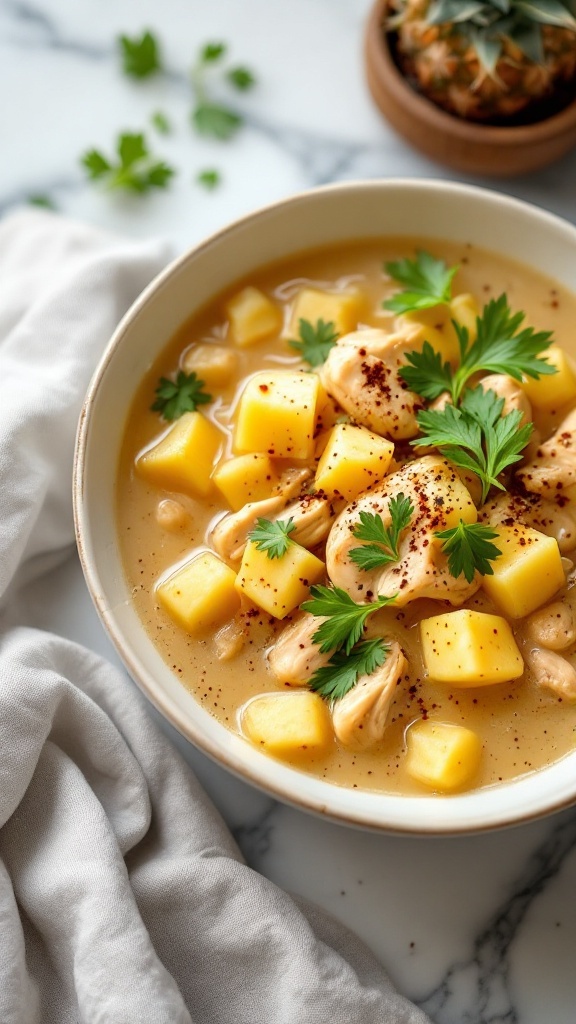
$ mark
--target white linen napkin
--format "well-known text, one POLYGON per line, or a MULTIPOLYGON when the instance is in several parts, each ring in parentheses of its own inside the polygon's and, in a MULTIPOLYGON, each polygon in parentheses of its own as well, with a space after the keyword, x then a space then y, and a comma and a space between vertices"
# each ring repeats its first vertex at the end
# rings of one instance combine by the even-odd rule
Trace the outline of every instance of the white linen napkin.
POLYGON ((164 245, 126 242, 44 212, 27 210, 11 215, 0 224, 0 1024, 191 1024, 425 1024, 427 1017, 394 990, 384 971, 358 939, 318 909, 296 901, 246 865, 224 824, 187 766, 147 713, 145 702, 129 679, 89 650, 27 626, 27 607, 38 575, 48 573, 72 546, 71 476, 74 435, 82 399, 97 359, 120 316, 169 257, 164 245))

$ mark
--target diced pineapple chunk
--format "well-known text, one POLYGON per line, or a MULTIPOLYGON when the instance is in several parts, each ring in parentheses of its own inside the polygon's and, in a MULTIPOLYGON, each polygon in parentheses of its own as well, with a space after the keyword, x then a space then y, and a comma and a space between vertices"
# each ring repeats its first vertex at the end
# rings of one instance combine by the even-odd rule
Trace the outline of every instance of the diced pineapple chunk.
POLYGON ((294 301, 287 330, 287 337, 295 339, 299 338, 299 322, 302 318, 315 326, 318 321, 322 320, 326 323, 332 323, 337 334, 341 336, 356 330, 359 321, 362 307, 362 299, 359 293, 355 292, 347 293, 333 293, 311 288, 303 288, 297 295, 294 301))
POLYGON ((416 351, 421 350, 426 340, 434 349, 441 354, 443 360, 455 364, 459 359, 459 348, 457 336, 451 320, 452 315, 450 307, 444 304, 440 304, 428 309, 411 311, 399 315, 395 320, 395 326, 397 330, 408 333, 411 344, 416 351))
POLYGON ((183 414, 157 443, 137 457, 136 464, 137 471, 154 485, 167 490, 203 497, 209 494, 212 488, 211 477, 214 461, 224 439, 223 433, 210 421, 199 412, 195 411, 183 414))
POLYGON ((362 427, 358 427, 348 424, 337 424, 332 430, 318 464, 315 481, 315 488, 330 494, 337 493, 349 500, 380 482, 387 473, 394 451, 393 443, 362 427))
POLYGON ((234 453, 260 452, 264 451, 275 458, 309 459, 313 455, 317 399, 320 379, 313 373, 301 373, 284 370, 271 370, 256 373, 248 382, 240 398, 233 443, 234 453))
POLYGON ((459 293, 451 301, 449 306, 452 319, 456 320, 459 325, 465 328, 468 332, 469 345, 476 340, 477 334, 477 319, 480 315, 480 310, 477 302, 474 296, 468 293, 459 293))
POLYGON ((249 541, 246 546, 236 582, 237 589, 264 610, 278 619, 282 619, 308 598, 310 585, 317 582, 325 573, 325 566, 323 562, 306 549, 295 543, 290 543, 283 557, 271 559, 266 552, 257 548, 255 543, 249 541))
POLYGON ((253 286, 246 286, 226 303, 226 312, 229 319, 231 336, 234 342, 240 346, 248 346, 280 332, 282 324, 282 315, 279 307, 262 292, 253 286))
POLYGON ((279 477, 269 456, 262 453, 250 453, 226 460, 219 464, 213 474, 213 481, 224 496, 234 511, 240 510, 246 503, 257 501, 269 497, 273 489, 279 481, 279 477))
POLYGON ((254 698, 245 705, 241 715, 241 727, 247 738, 267 752, 278 757, 313 754, 326 750, 334 737, 327 704, 318 694, 308 691, 288 694, 282 693, 264 694, 254 698))
POLYGON ((473 610, 461 609, 422 620, 420 624, 421 645, 425 667, 430 678, 435 681, 449 683, 454 686, 469 687, 483 686, 512 680, 521 676, 523 672, 523 661, 509 624, 503 617, 473 610))
POLYGON ((501 526, 493 528, 498 535, 493 542, 501 551, 500 557, 491 562, 493 574, 482 576, 482 587, 502 612, 512 618, 519 618, 527 615, 545 603, 560 589, 565 585, 565 577, 557 540, 518 523, 514 526, 501 526))
POLYGON ((550 345, 542 354, 550 364, 556 368, 557 373, 540 376, 537 380, 526 377, 523 382, 523 389, 531 404, 538 410, 550 411, 560 407, 576 398, 576 373, 573 363, 564 351, 558 345, 550 345))
POLYGON ((470 729, 452 724, 424 720, 412 724, 407 732, 407 754, 405 764, 408 774, 413 778, 436 790, 451 792, 462 788, 473 779, 480 765, 482 746, 479 737, 470 729))
POLYGON ((157 585, 156 592, 158 599, 168 613, 180 626, 191 632, 199 632, 213 627, 232 617, 239 607, 239 596, 235 586, 236 573, 211 551, 205 551, 190 560, 157 585))
POLYGON ((316 413, 316 434, 328 431, 340 419, 346 416, 337 402, 326 390, 320 381, 319 386, 316 413))
POLYGON ((198 343, 193 345, 185 352, 182 364, 183 369, 187 374, 195 372, 199 378, 203 380, 208 387, 219 387, 227 384, 235 372, 238 360, 238 354, 231 349, 215 343, 198 343))

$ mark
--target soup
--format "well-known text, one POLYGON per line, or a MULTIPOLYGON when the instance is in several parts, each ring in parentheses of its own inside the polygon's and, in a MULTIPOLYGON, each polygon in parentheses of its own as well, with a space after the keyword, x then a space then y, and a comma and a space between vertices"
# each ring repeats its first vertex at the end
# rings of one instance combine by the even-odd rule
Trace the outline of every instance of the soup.
POLYGON ((126 572, 140 617, 172 670, 212 715, 261 749, 337 785, 398 793, 441 793, 490 785, 539 769, 573 749, 576 685, 571 552, 576 546, 576 507, 572 514, 571 411, 576 403, 576 379, 563 351, 570 349, 576 298, 539 274, 479 249, 428 240, 388 239, 300 255, 250 276, 185 323, 143 381, 128 418, 118 476, 118 522, 126 572), (547 359, 557 372, 523 372, 521 384, 502 371, 497 358, 458 383, 461 344, 471 350, 479 325, 485 350, 503 334, 518 338, 532 359, 547 359), (457 427, 480 432, 480 447, 453 446, 447 433, 446 405, 456 408, 457 427), (473 427, 476 401, 485 423, 473 427), (441 426, 443 441, 430 441, 441 426))

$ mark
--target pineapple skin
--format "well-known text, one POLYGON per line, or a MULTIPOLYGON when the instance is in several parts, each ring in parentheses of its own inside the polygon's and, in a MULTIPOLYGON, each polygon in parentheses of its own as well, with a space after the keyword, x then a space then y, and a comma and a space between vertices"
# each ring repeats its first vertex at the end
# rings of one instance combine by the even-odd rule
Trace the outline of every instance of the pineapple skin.
POLYGON ((545 60, 541 65, 529 60, 512 39, 504 36, 502 53, 493 74, 489 75, 482 67, 473 46, 454 23, 431 25, 425 19, 431 0, 393 0, 390 4, 396 36, 395 56, 402 72, 415 88, 438 106, 454 115, 467 120, 499 123, 517 119, 524 123, 544 116, 545 104, 553 101, 556 95, 576 98, 576 34, 568 29, 545 25, 540 26, 545 60))

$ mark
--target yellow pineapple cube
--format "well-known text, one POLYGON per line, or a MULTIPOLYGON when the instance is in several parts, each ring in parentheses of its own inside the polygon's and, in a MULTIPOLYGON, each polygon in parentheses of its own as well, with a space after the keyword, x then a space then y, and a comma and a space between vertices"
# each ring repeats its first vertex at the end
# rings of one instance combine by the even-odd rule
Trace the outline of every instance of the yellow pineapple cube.
POLYGON ((185 352, 182 364, 183 369, 187 374, 195 372, 200 379, 210 388, 225 386, 233 376, 236 370, 238 361, 238 354, 226 346, 213 343, 198 343, 193 345, 185 352))
POLYGON ((394 451, 393 443, 362 427, 357 427, 350 424, 337 424, 332 429, 318 464, 315 480, 315 488, 330 494, 337 493, 349 500, 380 482, 386 476, 394 451))
POLYGON ((427 340, 434 350, 440 353, 444 362, 457 363, 460 357, 460 353, 457 335, 451 320, 452 316, 450 307, 444 304, 440 304, 424 310, 417 310, 404 313, 395 318, 395 329, 407 335, 414 350, 420 351, 427 340))
POLYGON ((237 589, 266 612, 281 620, 302 603, 309 595, 309 586, 319 581, 325 572, 325 566, 322 561, 306 549, 295 543, 290 543, 284 555, 279 558, 269 558, 267 552, 259 549, 254 542, 249 541, 246 546, 236 581, 237 589))
POLYGON ((556 373, 541 376, 537 380, 526 377, 523 381, 523 389, 529 400, 536 410, 551 411, 560 407, 576 398, 576 373, 574 365, 566 353, 558 345, 550 345, 541 355, 556 369, 556 373))
POLYGON ((314 448, 314 433, 319 382, 318 375, 311 373, 282 370, 259 371, 248 382, 240 398, 233 441, 234 453, 263 452, 277 458, 308 459, 312 457, 314 448))
POLYGON ((171 617, 183 628, 194 633, 212 628, 231 618, 236 612, 239 606, 239 596, 235 586, 236 573, 211 551, 204 551, 187 562, 157 585, 156 592, 159 601, 171 617))
POLYGON ((406 770, 411 777, 434 789, 445 792, 451 792, 462 788, 469 783, 477 772, 480 764, 482 747, 479 737, 470 729, 453 724, 422 720, 411 725, 407 732, 407 752, 405 764, 406 770))
POLYGON ((280 308, 260 290, 252 286, 246 286, 226 303, 225 309, 229 320, 231 337, 238 346, 247 346, 279 333, 282 325, 282 314, 280 308))
POLYGON ((430 679, 459 687, 478 687, 512 680, 521 676, 524 670, 522 658, 509 624, 502 616, 466 609, 457 610, 422 620, 420 624, 421 647, 426 670, 430 679))
POLYGON ((234 511, 238 511, 247 503, 261 500, 270 496, 274 488, 278 483, 279 477, 269 456, 262 453, 250 453, 226 460, 219 464, 213 474, 213 480, 234 511))
POLYGON ((493 528, 498 536, 492 541, 501 551, 500 557, 491 562, 494 574, 482 576, 482 588, 503 613, 511 618, 520 618, 526 616, 546 602, 564 586, 566 581, 557 540, 518 523, 514 526, 501 526, 493 528))
POLYGON ((472 344, 476 340, 477 334, 477 319, 480 315, 480 308, 474 296, 469 293, 459 293, 451 301, 449 306, 451 318, 457 321, 458 325, 467 328, 469 344, 472 344))
POLYGON ((198 411, 184 413, 158 442, 138 456, 136 462, 137 472, 157 487, 204 498, 212 489, 211 476, 214 462, 224 440, 224 435, 216 426, 198 411))
POLYGON ((241 715, 241 726, 246 737, 263 750, 277 757, 313 754, 326 750, 334 739, 329 711, 325 702, 318 694, 307 691, 296 693, 271 693, 255 697, 245 705, 241 715))
POLYGON ((316 422, 315 431, 316 435, 326 432, 338 421, 346 416, 336 400, 329 394, 320 381, 319 385, 316 412, 316 422))
POLYGON ((299 323, 301 319, 308 321, 315 327, 318 321, 322 319, 325 324, 332 323, 337 334, 341 336, 356 330, 361 314, 363 301, 361 296, 358 292, 340 293, 334 293, 311 288, 304 288, 297 294, 293 304, 286 334, 289 339, 299 339, 299 323))

